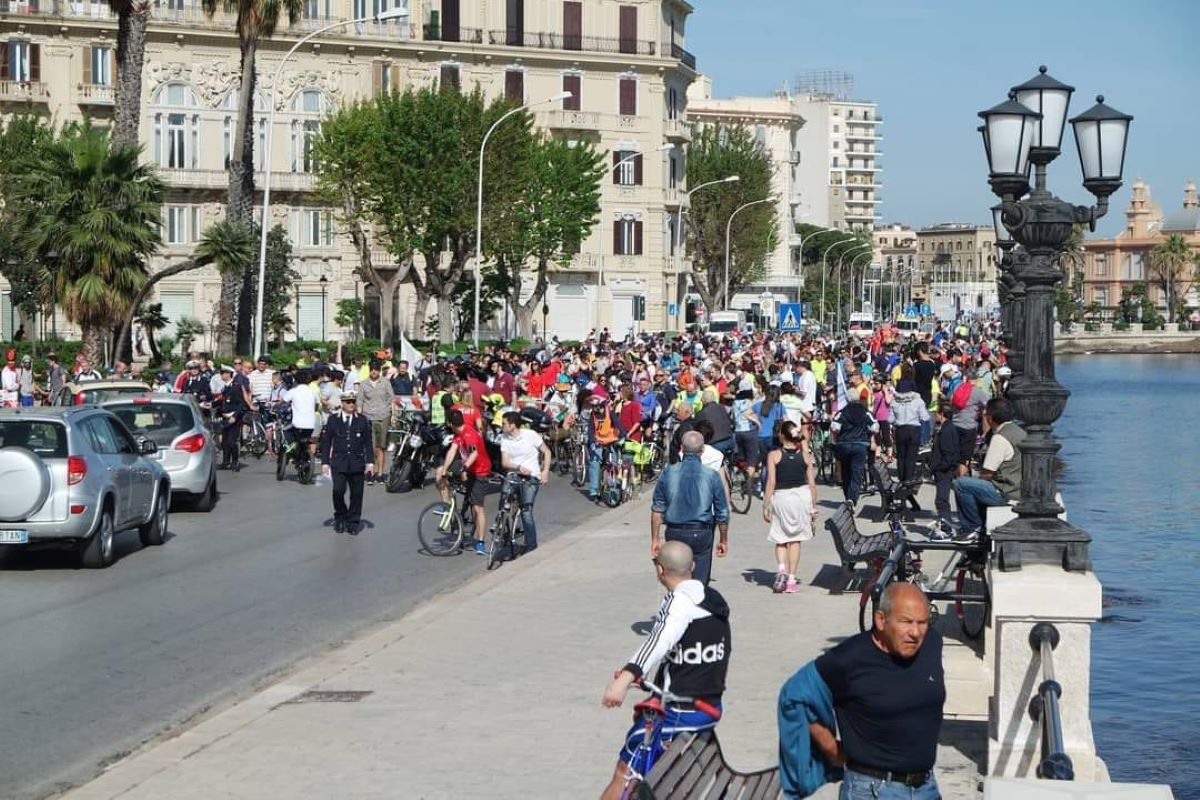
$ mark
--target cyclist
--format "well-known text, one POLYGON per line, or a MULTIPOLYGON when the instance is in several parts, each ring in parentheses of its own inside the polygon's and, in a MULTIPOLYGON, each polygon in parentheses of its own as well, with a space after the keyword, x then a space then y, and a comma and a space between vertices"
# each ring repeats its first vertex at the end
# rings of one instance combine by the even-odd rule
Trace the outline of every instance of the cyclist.
POLYGON ((481 435, 475 427, 465 422, 462 411, 456 408, 449 411, 447 417, 449 426, 454 436, 442 466, 437 469, 435 474, 437 487, 443 502, 450 502, 447 476, 453 472, 465 472, 466 494, 475 518, 475 534, 474 553, 481 555, 488 555, 484 540, 486 528, 486 517, 484 503, 486 492, 486 479, 492 468, 491 461, 481 435))
MULTIPOLYGON (((720 709, 732 647, 728 604, 718 592, 692 577, 693 553, 686 543, 667 540, 653 560, 658 581, 668 591, 659 607, 651 633, 642 645, 616 674, 604 692, 603 705, 610 708, 621 706, 631 685, 646 674, 657 670, 654 683, 669 692, 707 702, 720 709)), ((691 703, 667 703, 662 726, 657 730, 652 755, 656 758, 668 747, 677 733, 712 730, 719 720, 693 707, 691 703)), ((602 800, 619 798, 625 786, 629 762, 643 740, 645 727, 636 721, 627 735, 611 780, 602 795, 602 800)))
POLYGON ((540 486, 548 483, 552 453, 538 433, 523 426, 525 420, 519 411, 509 411, 504 413, 501 425, 500 447, 502 467, 507 471, 515 472, 526 480, 521 481, 519 486, 522 523, 525 541, 525 552, 531 552, 538 547, 536 525, 532 509, 540 486))
POLYGON ((589 434, 588 495, 589 499, 597 502, 601 499, 599 493, 601 460, 604 447, 614 444, 623 437, 616 417, 609 406, 609 396, 600 386, 595 388, 588 400, 591 410, 588 430, 589 434))
POLYGON ((292 417, 292 427, 290 431, 290 440, 286 453, 291 454, 295 453, 295 458, 298 462, 302 454, 298 452, 302 447, 306 456, 310 439, 316 426, 316 395, 308 382, 310 377, 307 370, 300 370, 296 375, 294 386, 283 392, 281 399, 290 406, 292 417))

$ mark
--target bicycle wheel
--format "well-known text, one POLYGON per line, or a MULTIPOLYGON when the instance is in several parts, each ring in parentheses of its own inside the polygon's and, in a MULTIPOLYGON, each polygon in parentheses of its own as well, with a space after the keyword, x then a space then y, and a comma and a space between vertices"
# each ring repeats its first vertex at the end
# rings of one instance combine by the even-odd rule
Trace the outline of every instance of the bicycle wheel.
POLYGON ((877 562, 871 566, 872 571, 870 577, 866 580, 860 593, 858 618, 860 631, 865 632, 871 629, 873 622, 873 614, 877 607, 878 601, 874 589, 879 578, 882 566, 882 562, 877 562))
POLYGON ((287 451, 282 449, 277 451, 276 458, 276 481, 283 481, 286 475, 287 465, 287 451))
POLYGON ((299 482, 303 485, 307 485, 313 483, 313 465, 310 457, 300 459, 297 465, 297 471, 299 482))
POLYGON ((559 439, 556 443, 554 454, 554 462, 555 472, 561 476, 566 476, 572 469, 572 450, 568 439, 559 439))
POLYGON ((251 432, 245 448, 249 454, 260 460, 267 451, 267 438, 265 428, 260 421, 254 420, 251 425, 251 432))
POLYGON ((956 577, 955 594, 959 596, 955 599, 955 612, 964 635, 971 639, 978 639, 989 619, 991 602, 990 591, 983 565, 975 560, 959 567, 956 577), (964 594, 982 596, 982 601, 962 599, 964 594))
POLYGON ((611 465, 607 465, 603 467, 602 476, 602 482, 601 493, 603 500, 608 507, 615 508, 621 504, 623 492, 618 471, 611 465))
POLYGON ((501 511, 494 524, 491 533, 488 551, 488 559, 486 569, 490 571, 498 567, 503 559, 503 555, 505 548, 510 546, 509 538, 510 532, 510 524, 505 511, 501 511))
POLYGON ((418 521, 418 537, 425 551, 433 556, 449 556, 458 552, 464 539, 464 532, 460 516, 456 513, 452 504, 438 501, 428 506, 422 511, 418 521))
POLYGON ((733 511, 740 514, 747 514, 751 506, 753 496, 752 491, 752 483, 748 471, 743 468, 735 468, 731 476, 731 491, 730 504, 733 511))
POLYGON ((587 469, 588 469, 586 448, 581 445, 578 445, 573 448, 572 461, 572 484, 578 486, 583 486, 587 480, 587 469))
POLYGON ((518 545, 523 549, 526 544, 522 517, 519 511, 513 514, 510 527, 509 542, 512 549, 511 559, 516 559, 518 545))

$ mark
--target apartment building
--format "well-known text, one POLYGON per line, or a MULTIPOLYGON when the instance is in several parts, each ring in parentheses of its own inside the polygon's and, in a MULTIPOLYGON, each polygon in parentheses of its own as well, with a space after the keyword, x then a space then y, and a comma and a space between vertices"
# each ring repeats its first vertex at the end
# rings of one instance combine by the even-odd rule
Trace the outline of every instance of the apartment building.
MULTIPOLYGON (((632 328, 635 297, 645 299, 645 328, 672 328, 666 313, 679 285, 679 265, 671 256, 670 224, 681 198, 684 178, 682 145, 690 139, 685 94, 696 73, 695 57, 685 49, 685 25, 694 8, 685 0, 500 0, 485 3, 450 0, 305 0, 302 19, 259 46, 256 130, 257 165, 269 158, 272 172, 271 223, 284 223, 291 235, 300 279, 293 299, 299 334, 306 339, 341 335, 332 320, 338 299, 363 295, 368 300, 368 335, 378 330, 378 298, 356 278, 357 256, 332 211, 316 199, 309 145, 329 112, 382 91, 447 84, 533 103, 569 90, 571 99, 535 108, 535 124, 566 138, 591 142, 615 162, 632 153, 644 154, 616 170, 603 183, 601 221, 569 265, 555 272, 547 298, 546 328, 565 338, 578 338, 594 327, 607 326, 616 334, 632 328), (301 36, 333 22, 346 22, 302 47, 284 69, 278 86, 271 81, 281 58, 301 36), (355 22, 393 7, 407 8, 410 16, 385 22, 355 22), (273 152, 265 153, 268 118, 274 108, 273 152), (666 142, 680 145, 675 152, 661 150, 666 142)), ((163 211, 163 247, 151 266, 152 272, 190 254, 203 231, 223 214, 239 80, 239 51, 233 17, 220 13, 209 21, 197 0, 162 0, 154 5, 147 36, 140 132, 146 159, 158 165, 170 190, 163 211)), ((101 123, 112 117, 116 20, 104 2, 73 0, 0 0, 0 41, 3 45, 0 114, 29 109, 60 122, 87 117, 101 123)), ((157 290, 168 317, 190 316, 210 327, 220 285, 214 270, 203 270, 162 281, 157 290)), ((401 322, 410 335, 415 302, 408 287, 400 287, 401 322)))
POLYGON ((928 304, 939 319, 953 320, 963 313, 990 314, 998 302, 994 226, 968 223, 945 223, 916 230, 917 268, 913 290, 913 302, 928 304))
POLYGON ((795 98, 796 110, 808 122, 797 135, 798 163, 796 173, 799 194, 797 216, 800 222, 846 230, 872 230, 879 219, 881 154, 879 127, 883 120, 874 102, 845 99, 832 93, 798 91, 795 98))
MULTIPOLYGON (((1126 228, 1115 237, 1104 239, 1089 239, 1084 242, 1083 302, 1086 306, 1095 303, 1106 309, 1113 309, 1121 301, 1124 290, 1137 282, 1147 282, 1148 295, 1164 313, 1168 302, 1163 287, 1154 281, 1149 270, 1149 253, 1155 246, 1164 242, 1173 234, 1181 235, 1193 253, 1200 257, 1200 203, 1195 182, 1189 180, 1185 185, 1182 207, 1166 216, 1151 197, 1150 187, 1139 179, 1132 186, 1129 206, 1126 211, 1126 228)), ((1200 307, 1200 292, 1193 284, 1184 300, 1189 309, 1200 307)))
MULTIPOLYGON (((872 262, 872 270, 884 288, 879 294, 900 311, 910 303, 917 270, 918 245, 916 231, 909 226, 897 223, 891 223, 876 228, 873 233, 874 252, 872 262)), ((891 312, 890 307, 882 310, 891 312)))
POLYGON ((778 197, 775 207, 779 243, 769 257, 764 278, 731 298, 731 307, 746 310, 761 302, 763 293, 774 295, 779 302, 795 301, 802 283, 799 260, 800 239, 795 228, 794 203, 798 197, 796 189, 797 135, 806 123, 796 109, 793 99, 788 92, 782 91, 771 97, 736 97, 725 99, 713 99, 711 79, 702 76, 690 86, 688 96, 688 117, 693 126, 714 125, 738 126, 750 131, 769 156, 773 166, 772 193, 778 197))

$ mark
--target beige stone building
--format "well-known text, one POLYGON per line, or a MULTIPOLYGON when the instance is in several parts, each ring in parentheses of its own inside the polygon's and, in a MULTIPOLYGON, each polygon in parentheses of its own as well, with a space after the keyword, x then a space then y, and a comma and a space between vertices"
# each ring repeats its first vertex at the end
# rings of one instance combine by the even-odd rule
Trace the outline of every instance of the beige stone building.
POLYGON ((878 295, 885 302, 880 312, 890 316, 894 308, 899 314, 911 300, 913 287, 918 266, 918 248, 916 231, 909 226, 897 223, 892 223, 876 227, 873 233, 874 249, 872 267, 877 273, 876 278, 882 283, 878 295))
POLYGON ((771 97, 740 97, 713 99, 711 80, 702 76, 689 88, 688 117, 693 125, 733 125, 749 130, 771 158, 773 168, 772 193, 778 198, 775 209, 779 243, 770 255, 764 278, 731 298, 731 308, 746 310, 761 302, 763 293, 772 294, 777 302, 794 301, 802 282, 799 265, 800 239, 796 232, 795 206, 799 198, 796 179, 797 137, 806 122, 797 110, 793 99, 785 90, 771 97))
MULTIPOLYGON (((1184 190, 1182 207, 1166 216, 1151 197, 1150 187, 1139 179, 1133 183, 1129 205, 1126 211, 1126 228, 1115 237, 1107 239, 1089 239, 1085 241, 1083 301, 1086 306, 1095 303, 1106 309, 1112 309, 1120 302, 1125 288, 1139 282, 1147 282, 1150 297, 1161 310, 1166 311, 1167 300, 1162 286, 1154 281, 1149 269, 1149 253, 1155 246, 1165 242, 1171 234, 1181 235, 1193 253, 1200 257, 1200 203, 1194 181, 1188 181, 1184 190)), ((1200 293, 1193 284, 1184 299, 1190 309, 1200 308, 1200 293)))
POLYGON ((920 229, 916 232, 917 248, 917 269, 913 291, 914 302, 926 302, 939 319, 954 320, 959 313, 990 314, 997 304, 995 235, 993 227, 964 223, 945 223, 920 229))
MULTIPOLYGON (((503 95, 533 103, 570 90, 572 99, 535 109, 536 124, 569 138, 590 141, 607 154, 644 153, 604 181, 600 223, 568 268, 556 272, 548 297, 547 330, 574 339, 603 324, 619 334, 633 327, 633 298, 645 297, 647 328, 668 328, 667 306, 678 297, 680 263, 672 257, 669 225, 683 192, 683 145, 688 141, 687 88, 695 77, 695 58, 685 48, 685 25, 694 8, 685 0, 495 0, 305 0, 304 18, 260 46, 256 163, 263 164, 269 110, 274 107, 271 222, 283 223, 291 233, 300 279, 293 301, 301 337, 342 335, 332 322, 337 301, 364 291, 355 276, 356 257, 335 216, 315 200, 308 146, 329 111, 382 91, 451 82, 466 89, 478 84, 489 98, 503 95), (284 53, 304 34, 334 21, 348 22, 302 47, 274 86, 271 80, 284 53), (407 7, 411 16, 386 22, 352 22, 395 6, 407 7), (665 142, 680 145, 675 153, 660 150, 665 142)), ((208 21, 196 0, 163 0, 154 4, 147 39, 140 133, 147 160, 159 165, 170 192, 163 213, 163 247, 151 270, 189 255, 204 229, 223 214, 239 77, 239 51, 232 18, 221 14, 208 21)), ((29 109, 60 122, 89 116, 101 122, 111 117, 116 20, 104 2, 65 0, 1 0, 0 25, 4 69, 0 77, 0 114, 29 109)), ((209 326, 220 288, 214 271, 206 270, 163 281, 158 291, 168 317, 191 316, 209 326)), ((412 293, 401 287, 402 324, 412 320, 412 293)))

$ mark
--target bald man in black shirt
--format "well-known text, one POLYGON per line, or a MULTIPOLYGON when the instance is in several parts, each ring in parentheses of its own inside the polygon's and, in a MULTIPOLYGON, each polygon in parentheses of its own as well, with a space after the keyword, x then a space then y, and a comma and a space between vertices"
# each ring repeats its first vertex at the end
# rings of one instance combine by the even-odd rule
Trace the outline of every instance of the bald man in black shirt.
POLYGON ((841 741, 827 728, 815 722, 809 725, 814 744, 830 763, 846 766, 839 797, 905 798, 909 800, 941 800, 933 771, 945 697, 941 635, 929 629, 930 613, 928 601, 919 588, 907 583, 893 583, 884 591, 872 630, 852 637, 815 660, 816 669, 830 689, 841 741))

